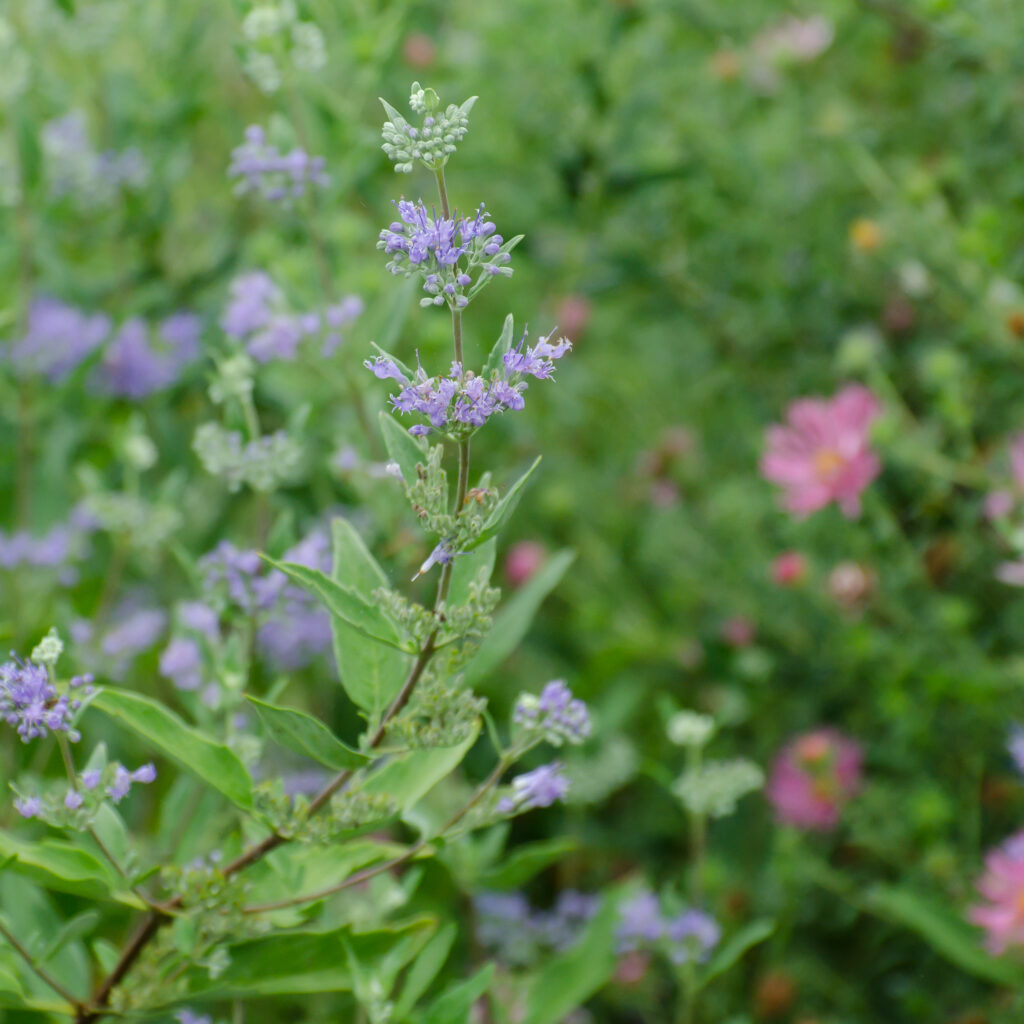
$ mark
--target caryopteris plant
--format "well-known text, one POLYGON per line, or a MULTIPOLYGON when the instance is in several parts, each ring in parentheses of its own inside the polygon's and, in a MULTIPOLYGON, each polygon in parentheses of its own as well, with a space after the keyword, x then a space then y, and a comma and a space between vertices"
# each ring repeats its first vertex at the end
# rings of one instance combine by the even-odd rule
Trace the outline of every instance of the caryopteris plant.
MULTIPOLYGON (((315 536, 275 561, 222 544, 196 566, 197 600, 178 606, 174 638, 161 657, 161 674, 174 682, 187 718, 149 695, 60 671, 64 644, 55 630, 28 655, 0 666, 0 711, 11 739, 37 745, 39 758, 12 783, 20 828, 0 834, 4 901, 0 911, 0 1000, 5 1006, 92 1023, 108 1015, 200 1019, 194 1006, 241 1009, 253 997, 349 992, 371 1022, 462 1020, 491 982, 487 965, 446 991, 435 983, 454 941, 454 929, 429 914, 404 910, 422 877, 423 862, 444 852, 460 836, 563 798, 569 782, 557 761, 508 778, 515 764, 537 744, 580 744, 591 730, 587 709, 560 680, 519 699, 507 729, 499 728, 466 681, 486 676, 526 630, 529 616, 510 617, 497 644, 491 631, 500 593, 490 585, 498 534, 516 505, 531 471, 504 488, 471 464, 471 439, 497 413, 522 410, 529 378, 548 379, 570 343, 541 336, 532 346, 508 316, 487 353, 464 338, 463 320, 473 300, 491 281, 511 274, 511 252, 520 238, 504 241, 482 206, 464 215, 450 201, 444 170, 465 134, 473 101, 443 109, 435 92, 414 85, 410 101, 415 125, 385 103, 384 149, 403 173, 423 165, 433 176, 437 199, 396 202, 396 220, 379 235, 392 272, 421 281, 425 306, 451 315, 451 357, 428 370, 413 352, 379 352, 365 364, 378 378, 396 382, 391 411, 379 413, 389 473, 399 484, 432 549, 416 576, 436 575, 433 601, 423 605, 394 586, 348 517, 332 522, 333 569, 315 536), (261 610, 286 599, 298 619, 327 609, 340 682, 365 725, 357 740, 343 742, 322 720, 281 702, 288 674, 257 693, 249 666, 261 610), (73 896, 78 915, 32 927, 12 888, 18 878, 73 896), (155 835, 133 836, 123 816, 133 785, 155 783, 161 794, 155 835), (457 768, 481 736, 484 719, 492 766, 475 785, 456 778, 438 801, 422 799, 457 768), (313 791, 265 768, 273 746, 327 771, 313 791), (139 754, 123 765, 107 748, 124 740, 139 754), (441 1010, 422 1011, 425 997, 441 1010)), ((302 454, 289 439, 287 454, 263 445, 252 394, 260 346, 241 349, 248 309, 279 300, 267 276, 250 275, 223 324, 230 345, 211 388, 213 399, 251 428, 249 447, 212 423, 195 443, 208 470, 266 496, 302 454)), ((562 555, 545 575, 535 605, 569 563, 562 555)), ((280 314, 272 342, 289 345, 291 320, 280 314)), ((263 172, 250 160, 243 172, 253 180, 263 172)))

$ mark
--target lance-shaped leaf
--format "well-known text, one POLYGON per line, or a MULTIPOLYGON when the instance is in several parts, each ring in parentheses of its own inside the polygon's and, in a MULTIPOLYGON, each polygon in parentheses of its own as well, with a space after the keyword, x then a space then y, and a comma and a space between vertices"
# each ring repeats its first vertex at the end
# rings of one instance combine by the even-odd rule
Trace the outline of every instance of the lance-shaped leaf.
POLYGON ((407 973, 399 996, 394 1005, 394 1015, 396 1020, 403 1020, 411 1014, 415 1006, 437 976, 447 960, 459 930, 453 921, 445 925, 429 940, 410 967, 407 973))
POLYGON ((490 353, 483 372, 484 378, 489 378, 492 372, 501 368, 505 354, 510 350, 514 332, 514 320, 511 313, 505 319, 502 331, 490 353))
POLYGON ((995 958, 985 951, 980 942, 979 932, 953 911, 910 889, 878 885, 871 887, 863 896, 864 909, 913 931, 937 953, 964 971, 989 982, 1020 988, 1021 979, 1019 967, 1005 960, 995 958))
POLYGON ((614 900, 607 900, 587 926, 581 939, 567 952, 550 958, 539 972, 529 991, 523 1024, 557 1024, 570 1012, 581 1005, 607 983, 614 972, 618 960, 615 947, 615 938, 619 923, 619 912, 614 900))
POLYGON ((714 979, 730 970, 750 949, 769 938, 776 930, 776 923, 773 919, 762 918, 752 921, 729 937, 725 941, 715 952, 699 977, 697 983, 698 990, 714 979))
POLYGON ((233 751, 185 723, 181 718, 155 700, 136 693, 123 690, 103 689, 94 697, 90 706, 118 721, 181 767, 195 775, 246 811, 252 807, 252 783, 248 772, 233 751))
POLYGON ((479 734, 480 725, 478 721, 467 738, 455 747, 421 749, 394 756, 370 775, 363 787, 366 792, 387 794, 395 799, 404 813, 411 809, 430 789, 453 771, 461 762, 479 734))
POLYGON ((470 550, 486 542, 497 535, 506 519, 510 516, 518 504, 528 479, 536 469, 542 458, 538 456, 530 467, 508 490, 499 501, 488 517, 481 532, 464 550, 470 550))
POLYGON ((368 756, 348 746, 335 736, 325 724, 312 716, 300 711, 275 705, 247 695, 246 699, 254 708, 273 740, 281 746, 312 759, 323 765, 336 771, 359 768, 368 762, 368 756))
POLYGON ((567 837, 560 837, 532 843, 516 848, 498 865, 483 872, 478 881, 483 888, 504 890, 519 888, 540 872, 576 850, 578 846, 577 840, 567 837))
POLYGON ((468 979, 448 989, 417 1019, 419 1024, 464 1024, 469 1020, 472 1007, 489 988, 494 976, 494 964, 491 963, 482 968, 468 979))
MULTIPOLYGON (((405 654, 370 638, 342 617, 332 617, 334 651, 339 676, 347 694, 358 707, 368 712, 372 719, 377 719, 399 690, 410 668, 411 658, 405 654)), ((371 603, 374 590, 389 585, 386 576, 352 525, 346 519, 336 519, 332 525, 333 547, 333 579, 371 603)))
POLYGON ((0 860, 4 861, 3 873, 17 874, 29 878, 45 888, 93 899, 110 899, 141 906, 141 902, 131 895, 115 893, 117 885, 111 868, 95 856, 64 841, 50 840, 34 843, 25 843, 0 831, 0 860))
POLYGON ((386 412, 381 411, 379 415, 382 432, 386 448, 390 457, 399 467, 406 486, 413 484, 417 479, 416 466, 420 464, 427 464, 426 443, 410 435, 407 429, 386 412))
POLYGON ((266 559, 272 566, 288 576, 319 599, 331 614, 343 619, 360 632, 381 642, 402 650, 396 627, 380 608, 319 570, 295 563, 282 563, 266 559))
POLYGON ((525 635, 542 602, 558 583, 575 557, 574 551, 563 550, 550 558, 521 589, 516 592, 496 614, 493 627, 481 643, 476 653, 464 669, 464 681, 467 686, 476 686, 499 666, 515 649, 525 635))
POLYGON ((496 542, 493 538, 470 551, 460 555, 453 560, 451 580, 447 604, 451 607, 457 607, 468 601, 470 584, 476 582, 483 571, 485 580, 489 581, 493 571, 496 555, 496 542))
POLYGON ((218 999, 262 995, 297 995, 352 990, 353 978, 344 949, 346 944, 353 950, 360 963, 380 978, 385 990, 390 989, 395 976, 420 950, 437 927, 433 918, 418 918, 369 931, 357 932, 348 927, 329 931, 294 930, 242 942, 230 947, 230 963, 223 972, 213 979, 206 969, 196 969, 187 976, 190 995, 194 998, 218 999))

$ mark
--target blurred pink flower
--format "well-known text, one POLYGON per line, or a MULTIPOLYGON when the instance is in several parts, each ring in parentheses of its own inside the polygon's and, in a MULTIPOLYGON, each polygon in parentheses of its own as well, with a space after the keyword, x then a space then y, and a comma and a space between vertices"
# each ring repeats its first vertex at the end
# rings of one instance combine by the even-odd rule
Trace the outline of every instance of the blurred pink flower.
POLYGON ((1000 563, 996 568, 995 573, 996 578, 1007 585, 1020 587, 1024 586, 1024 560, 1008 561, 1000 563))
POLYGON ((738 615, 730 618, 722 624, 720 632, 723 641, 730 646, 739 648, 748 646, 754 642, 756 632, 754 624, 747 618, 738 615))
POLYGON ((800 551, 786 551, 777 556, 771 564, 771 579, 780 586, 788 586, 797 584, 805 577, 807 570, 807 559, 800 551))
POLYGON ((1024 432, 1011 437, 1009 444, 1010 465, 1013 489, 1001 488, 991 492, 986 496, 983 507, 985 517, 991 520, 1004 518, 1012 512, 1017 499, 1024 491, 1024 432))
POLYGON ((534 541, 522 541, 513 545, 506 556, 504 567, 506 576, 514 587, 519 587, 526 583, 539 569, 547 559, 547 550, 541 543, 534 541))
POLYGON ((561 299, 556 307, 555 318, 559 328, 559 333, 575 343, 586 328, 589 322, 591 314, 591 303, 587 297, 577 294, 570 294, 561 299))
POLYGON ((761 461, 761 472, 766 479, 785 488, 785 507, 802 518, 834 500, 849 519, 858 516, 861 508, 860 495, 880 471, 880 462, 868 446, 870 427, 880 411, 880 403, 868 389, 859 385, 849 385, 831 399, 798 399, 787 410, 786 425, 774 425, 767 430, 767 449, 761 461))
POLYGON ((992 520, 1002 519, 1011 513, 1014 505, 1014 496, 1009 490, 996 490, 988 494, 984 501, 984 514, 987 519, 992 520))
POLYGON ((786 745, 775 759, 765 791, 766 797, 772 805, 778 821, 805 829, 828 831, 838 824, 841 809, 861 787, 862 750, 856 742, 834 729, 824 728, 799 736, 786 745))
POLYGON ((970 907, 968 920, 987 931, 987 947, 993 954, 1000 955, 1011 945, 1024 945, 1024 831, 1011 837, 1000 846, 990 851, 985 860, 985 871, 976 884, 978 891, 987 902, 970 907))

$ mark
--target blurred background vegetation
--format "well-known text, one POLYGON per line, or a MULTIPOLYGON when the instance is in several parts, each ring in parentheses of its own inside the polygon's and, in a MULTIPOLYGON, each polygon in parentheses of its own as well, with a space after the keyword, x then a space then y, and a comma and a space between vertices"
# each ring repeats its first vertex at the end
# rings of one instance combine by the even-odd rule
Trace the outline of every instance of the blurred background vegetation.
MULTIPOLYGON (((526 414, 501 420, 479 442, 479 460, 505 481, 537 450, 546 457, 507 538, 576 551, 576 560, 515 657, 482 688, 496 710, 539 681, 563 675, 595 709, 598 737, 576 758, 577 802, 516 823, 518 838, 572 835, 580 847, 534 884, 538 900, 567 885, 590 890, 635 872, 671 884, 689 857, 683 819, 665 784, 681 765, 663 730, 671 708, 710 710, 733 726, 718 744, 765 764, 789 735, 828 722, 859 738, 867 752, 867 787, 836 838, 803 841, 775 829, 759 797, 712 831, 708 900, 728 922, 771 913, 782 925, 730 981, 709 993, 708 1020, 1019 1022, 1021 998, 947 962, 946 950, 870 899, 873 885, 898 883, 959 914, 985 847, 1019 823, 1024 797, 1002 750, 1008 721, 1024 712, 1021 598, 991 575, 1004 550, 980 511, 985 488, 999 475, 1005 435, 1024 426, 1024 161, 1024 8, 1008 0, 817 1, 559 0, 506 3, 301 0, 326 40, 326 64, 265 96, 245 73, 244 4, 221 0, 10 0, 0 70, 0 306, 8 339, 20 337, 30 298, 45 294, 121 321, 190 309, 204 316, 204 350, 222 351, 217 325, 234 274, 268 269, 300 310, 355 292, 368 306, 337 355, 317 366, 273 366, 259 379, 260 412, 272 429, 306 403, 304 478, 273 496, 272 520, 297 536, 332 510, 353 508, 397 575, 427 553, 376 478, 336 468, 335 453, 350 444, 364 461, 381 457, 358 420, 353 394, 374 411, 386 394, 360 367, 372 341, 393 334, 396 353, 437 363, 448 349, 448 318, 417 306, 373 249, 397 196, 431 196, 426 178, 396 176, 379 148, 380 95, 399 105, 418 78, 450 102, 480 96, 448 182, 455 207, 486 205, 505 237, 524 232, 512 279, 483 294, 467 320, 468 350, 485 354, 509 311, 539 334, 557 326, 577 342, 554 387, 531 389, 526 414), (797 395, 830 394, 850 379, 867 382, 887 406, 878 441, 886 467, 857 522, 829 509, 802 523, 788 517, 756 470, 765 429, 797 395), (231 151, 254 122, 326 159, 332 182, 309 207, 272 208, 234 195, 226 174, 231 151), (55 190, 43 127, 78 110, 97 149, 143 154, 145 181, 112 196, 55 190), (809 558, 807 579, 786 590, 771 580, 772 559, 794 548, 809 558)), ((159 451, 141 492, 181 515, 170 536, 149 547, 103 533, 74 581, 13 569, 0 575, 0 631, 8 647, 140 598, 164 607, 196 594, 184 566, 225 538, 249 546, 263 509, 201 472, 190 438, 210 412, 203 362, 170 390, 136 403, 94 389, 89 366, 60 386, 0 377, 0 527, 44 533, 89 489, 126 487, 120 444, 143 429, 159 451)), ((614 984, 590 1007, 598 1021, 660 1020, 658 976, 614 984)), ((304 671, 315 704, 343 733, 351 722, 319 660, 304 671)), ((154 648, 135 661, 129 685, 163 691, 154 648)))

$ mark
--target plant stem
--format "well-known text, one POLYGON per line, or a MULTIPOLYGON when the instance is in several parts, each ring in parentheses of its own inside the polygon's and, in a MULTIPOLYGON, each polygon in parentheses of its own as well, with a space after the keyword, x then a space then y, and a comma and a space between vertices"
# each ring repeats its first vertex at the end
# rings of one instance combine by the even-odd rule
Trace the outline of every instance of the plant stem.
POLYGON ((0 934, 21 957, 36 976, 69 1003, 76 1011, 80 1011, 82 1005, 80 1000, 68 991, 37 963, 32 955, 9 931, 0 920, 0 934))
MULTIPOLYGON (((104 1015, 111 993, 124 978, 148 944, 182 904, 181 896, 176 896, 161 907, 153 907, 142 921, 110 973, 100 984, 88 1006, 77 1005, 76 1024, 91 1024, 104 1015)), ((401 689, 385 713, 368 742, 369 749, 377 748, 385 737, 388 725, 406 706, 435 652, 440 626, 440 619, 417 656, 401 689)), ((243 852, 223 869, 225 878, 229 878, 260 860, 270 852, 290 841, 287 837, 274 833, 243 852)), ((468 488, 470 464, 470 445, 468 439, 459 443, 459 467, 454 509, 456 515, 463 509, 468 488)), ((351 779, 354 770, 346 769, 338 774, 310 803, 306 816, 318 813, 351 779)), ((452 575, 452 562, 442 566, 434 607, 436 616, 441 615, 449 593, 452 575)), ((460 310, 452 309, 453 349, 456 361, 462 363, 462 316, 460 310)), ((446 218, 451 216, 443 170, 439 169, 435 172, 443 214, 446 218)), ((479 793, 445 828, 453 827, 483 794, 479 793)), ((416 854, 413 846, 399 861, 403 862, 416 854)), ((495 770, 497 779, 505 766, 504 758, 495 770)), ((383 871, 388 866, 378 866, 375 872, 383 871)), ((346 884, 356 884, 355 875, 346 884)), ((490 778, 485 786, 493 784, 490 778)))

